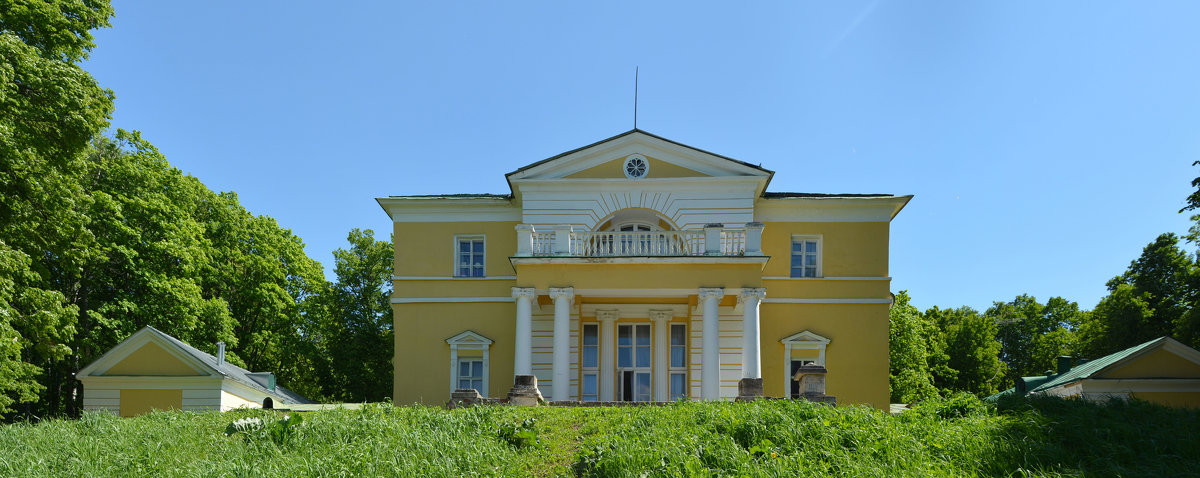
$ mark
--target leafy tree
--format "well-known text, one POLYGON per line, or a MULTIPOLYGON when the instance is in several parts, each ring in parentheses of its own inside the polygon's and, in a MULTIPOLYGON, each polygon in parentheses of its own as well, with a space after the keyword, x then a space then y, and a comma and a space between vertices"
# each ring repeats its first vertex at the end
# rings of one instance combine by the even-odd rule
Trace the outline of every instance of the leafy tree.
POLYGON ((895 297, 890 312, 889 339, 890 366, 889 381, 892 402, 909 403, 937 397, 937 391, 934 387, 929 369, 924 323, 918 309, 910 304, 910 298, 906 291, 900 291, 895 297))
POLYGON ((324 383, 324 394, 333 399, 345 401, 379 401, 391 395, 393 376, 392 360, 393 350, 392 310, 390 302, 394 252, 390 241, 375 240, 373 231, 354 229, 347 236, 351 248, 334 250, 336 282, 329 287, 324 302, 328 311, 317 336, 322 342, 316 348, 327 355, 329 360, 317 366, 324 383))
POLYGON ((935 385, 947 395, 957 392, 967 392, 982 396, 994 393, 999 389, 1005 366, 999 359, 1001 344, 997 339, 997 327, 995 321, 968 307, 960 307, 956 309, 941 309, 934 307, 924 312, 927 319, 940 334, 945 357, 932 371, 935 385))
MULTIPOLYGON (((90 30, 107 26, 113 11, 106 1, 29 1, 0 3, 0 245, 0 339, 6 342, 0 349, 0 413, 12 411, 14 404, 27 404, 45 394, 57 397, 61 390, 47 388, 46 383, 63 384, 57 363, 69 359, 69 343, 75 332, 76 307, 55 286, 56 266, 71 269, 80 267, 76 238, 87 239, 86 219, 77 209, 86 201, 78 185, 90 139, 106 127, 112 111, 112 96, 78 65, 94 45, 90 30)), ((27 405, 22 409, 27 413, 37 411, 27 405)))
POLYGON ((61 343, 71 336, 72 326, 63 323, 73 319, 73 310, 63 305, 61 296, 49 291, 30 287, 22 287, 22 283, 35 282, 39 279, 29 268, 30 260, 25 254, 10 248, 0 240, 0 414, 11 413, 15 403, 26 403, 36 401, 44 387, 36 381, 42 370, 31 362, 39 358, 60 358, 70 351, 61 343))
POLYGON ((1108 282, 1109 295, 1102 299, 1081 329, 1082 350, 1091 357, 1102 356, 1165 335, 1174 335, 1193 346, 1197 346, 1196 306, 1200 293, 1197 282, 1200 277, 1200 272, 1195 259, 1180 247, 1178 237, 1167 232, 1145 247, 1140 257, 1132 262, 1126 272, 1108 282))
POLYGON ((1072 353, 1073 331, 1082 318, 1077 303, 1054 296, 1043 305, 1030 295, 1021 295, 1008 302, 996 302, 985 314, 998 325, 997 337, 1000 344, 999 356, 1007 368, 1005 383, 1008 387, 1022 376, 1041 375, 1054 369, 1056 356, 1072 353))
POLYGON ((206 223, 206 235, 211 245, 212 260, 205 264, 202 282, 205 295, 225 299, 234 322, 232 333, 234 337, 228 352, 233 360, 251 370, 274 371, 281 382, 290 383, 301 378, 308 371, 299 369, 302 363, 297 361, 298 334, 306 309, 305 302, 316 296, 325 283, 322 267, 304 253, 304 243, 288 229, 281 228, 273 218, 253 215, 242 207, 233 193, 207 194, 198 212, 201 222, 206 223))

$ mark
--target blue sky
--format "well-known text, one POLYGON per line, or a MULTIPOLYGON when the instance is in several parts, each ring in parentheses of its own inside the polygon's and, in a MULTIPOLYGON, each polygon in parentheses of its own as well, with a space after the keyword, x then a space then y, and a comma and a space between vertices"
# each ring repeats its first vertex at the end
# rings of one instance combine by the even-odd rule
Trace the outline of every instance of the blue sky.
POLYGON ((1121 273, 1160 232, 1186 232, 1189 220, 1178 212, 1200 168, 1200 70, 1200 2, 908 2, 877 0, 826 2, 426 2, 117 2, 113 28, 100 31, 87 69, 117 96, 113 127, 140 130, 176 166, 218 191, 236 191, 247 209, 273 217, 305 240, 309 255, 331 268, 332 252, 355 226, 388 235, 391 223, 373 199, 381 195, 508 191, 503 174, 524 165, 631 129, 634 68, 640 67, 639 128, 677 141, 773 169, 772 191, 915 194, 915 198, 891 225, 892 290, 909 290, 917 306, 981 307, 1022 294, 1065 297, 1090 310, 1105 293, 1104 282, 1121 273))

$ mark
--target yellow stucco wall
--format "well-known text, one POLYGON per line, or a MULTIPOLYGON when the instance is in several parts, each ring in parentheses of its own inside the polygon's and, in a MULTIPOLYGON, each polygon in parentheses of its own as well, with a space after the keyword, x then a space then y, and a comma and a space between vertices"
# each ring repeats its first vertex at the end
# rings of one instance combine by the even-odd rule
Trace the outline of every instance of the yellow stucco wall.
MULTIPOLYGON (((887 409, 889 402, 888 373, 888 304, 781 304, 765 303, 760 306, 760 345, 762 353, 761 363, 765 394, 769 396, 785 396, 787 391, 784 381, 785 349, 780 340, 799 332, 807 330, 830 339, 826 352, 826 366, 828 373, 826 380, 827 394, 836 396, 838 404, 869 404, 880 409, 887 409)), ((793 358, 801 356, 794 351, 793 358)))
POLYGON ((681 264, 610 264, 598 263, 571 264, 551 263, 518 265, 517 285, 523 287, 535 287, 539 288, 572 286, 578 289, 634 289, 679 288, 695 289, 702 287, 757 287, 761 285, 761 263, 681 264))
MULTIPOLYGON (((648 161, 649 168, 646 178, 706 177, 709 175, 648 156, 643 155, 648 161)), ((625 156, 567 176, 566 179, 625 178, 624 169, 625 156)))
POLYGON ((511 297, 511 288, 515 285, 515 281, 511 279, 483 280, 472 279, 457 279, 436 281, 412 280, 395 281, 393 297, 511 297))
POLYGON ((786 277, 790 275, 790 249, 793 235, 820 235, 822 244, 821 259, 823 277, 888 277, 888 257, 889 223, 881 222, 765 222, 763 233, 763 254, 773 257, 762 273, 766 276, 786 277))
POLYGON ((447 222, 394 223, 395 265, 396 275, 409 276, 451 277, 455 272, 455 235, 485 234, 485 274, 489 276, 511 276, 515 273, 507 258, 516 251, 516 222, 496 222, 451 223, 447 222))
POLYGON ((106 371, 104 375, 145 375, 168 376, 191 376, 204 375, 172 355, 155 343, 149 342, 106 371))
POLYGON ((1124 366, 1100 375, 1105 378, 1200 378, 1200 365, 1185 359, 1176 354, 1164 349, 1160 349, 1139 358, 1124 366))
POLYGON ((890 299, 890 280, 835 280, 813 279, 768 279, 763 281, 763 286, 767 288, 767 297, 782 297, 812 299, 840 299, 861 298, 890 299))
POLYGON ((1200 408, 1200 392, 1136 392, 1132 394, 1135 398, 1162 405, 1181 408, 1200 408))
MULTIPOLYGON (((396 276, 448 277, 454 274, 454 235, 459 234, 485 234, 487 239, 487 276, 517 276, 516 280, 396 280, 395 298, 481 297, 510 298, 511 287, 598 289, 697 289, 703 287, 766 287, 768 299, 868 299, 880 301, 890 299, 890 280, 762 279, 766 277, 787 277, 790 273, 790 247, 793 234, 822 236, 822 268, 824 277, 888 277, 888 224, 840 222, 766 223, 763 246, 769 262, 624 264, 599 261, 588 263, 523 263, 513 267, 508 260, 516 251, 515 222, 481 222, 477 223, 399 223, 395 224, 396 276)), ((830 339, 826 357, 828 394, 836 396, 839 404, 868 404, 881 409, 888 407, 888 304, 814 304, 764 303, 761 307, 761 360, 766 395, 784 396, 784 347, 778 340, 806 329, 830 339)), ((490 350, 488 397, 503 397, 512 385, 515 305, 511 302, 479 303, 395 303, 395 403, 440 404, 450 397, 450 349, 444 340, 469 329, 496 341, 490 350)), ((660 299, 695 306, 695 295, 660 299)), ((651 163, 651 178, 664 170, 658 163, 651 163)), ((581 294, 575 308, 594 299, 581 294)), ((619 303, 625 299, 602 298, 598 302, 619 303)), ((646 299, 629 298, 627 303, 654 302, 646 299)), ((732 306, 737 301, 730 295, 723 305, 732 306)), ((610 165, 614 175, 621 175, 619 165, 610 165)))
POLYGON ((450 348, 445 340, 468 329, 495 341, 490 350, 488 397, 504 397, 512 385, 513 375, 515 303, 423 303, 419 304, 394 304, 395 350, 395 373, 393 401, 397 404, 409 404, 413 403, 438 404, 448 399, 450 392, 450 348))
POLYGON ((182 389, 121 389, 120 394, 120 417, 130 417, 147 413, 153 410, 159 410, 178 409, 182 408, 182 389))

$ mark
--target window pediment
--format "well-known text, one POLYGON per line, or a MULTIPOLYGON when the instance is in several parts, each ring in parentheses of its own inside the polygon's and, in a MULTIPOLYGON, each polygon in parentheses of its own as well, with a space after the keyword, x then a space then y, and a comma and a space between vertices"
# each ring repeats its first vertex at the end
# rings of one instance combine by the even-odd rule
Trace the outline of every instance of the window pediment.
POLYGON ((490 346, 493 342, 492 340, 473 331, 467 330, 446 340, 446 343, 450 345, 465 346, 472 346, 483 347, 490 346))
POLYGON ((830 343, 830 339, 824 337, 810 331, 806 330, 781 339, 781 343, 795 347, 800 346, 807 346, 815 348, 822 347, 830 343))

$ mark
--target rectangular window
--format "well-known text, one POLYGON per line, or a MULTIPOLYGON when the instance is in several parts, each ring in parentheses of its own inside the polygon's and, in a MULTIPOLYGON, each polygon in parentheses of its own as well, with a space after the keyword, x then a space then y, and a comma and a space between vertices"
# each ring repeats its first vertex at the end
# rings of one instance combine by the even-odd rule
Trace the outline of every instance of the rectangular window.
POLYGON ((484 263, 485 253, 485 240, 483 236, 456 236, 456 260, 455 277, 485 277, 484 263))
POLYGON ((672 324, 670 330, 670 368, 669 399, 673 401, 688 398, 687 383, 687 324, 672 324))
POLYGON ((583 342, 582 347, 582 387, 580 399, 586 401, 598 401, 598 375, 599 335, 598 324, 591 323, 582 325, 583 342))
POLYGON ((598 367, 598 353, 599 349, 598 324, 583 324, 583 369, 598 367))
POLYGON ((583 373, 583 388, 581 398, 584 401, 598 401, 598 373, 583 373))
POLYGON ((479 359, 459 359, 458 389, 474 389, 482 393, 487 394, 483 387, 483 360, 479 359))
POLYGON ((793 236, 791 254, 791 277, 821 277, 820 264, 820 237, 812 236, 793 236))
POLYGON ((688 399, 687 386, 687 372, 672 372, 670 375, 670 385, 669 398, 671 401, 684 400, 688 399))
POLYGON ((636 367, 650 367, 650 325, 639 325, 637 328, 637 339, 634 343, 634 355, 637 359, 634 365, 636 367))

